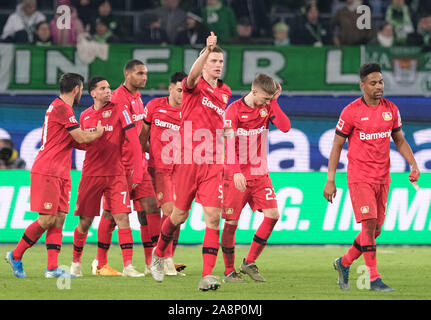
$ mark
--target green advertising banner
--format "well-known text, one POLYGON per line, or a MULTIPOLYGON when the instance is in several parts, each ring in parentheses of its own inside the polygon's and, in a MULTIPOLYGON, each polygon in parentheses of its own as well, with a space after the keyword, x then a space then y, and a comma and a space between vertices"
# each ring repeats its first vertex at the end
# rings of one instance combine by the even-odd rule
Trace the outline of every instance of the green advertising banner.
MULTIPOLYGON (((270 174, 275 190, 281 217, 268 242, 274 244, 350 244, 360 229, 360 225, 355 223, 346 181, 346 174, 341 172, 336 174, 337 196, 333 204, 329 204, 323 197, 323 189, 326 179, 326 172, 278 172, 270 174)), ((388 244, 431 244, 431 173, 422 173, 419 182, 420 188, 417 192, 408 180, 408 173, 392 173, 385 223, 377 243, 388 244)), ((27 226, 38 217, 37 213, 30 211, 30 171, 12 171, 0 170, 0 242, 18 242, 27 226)), ((205 227, 201 205, 194 204, 187 222, 182 226, 179 243, 202 243, 205 227)), ((263 218, 262 213, 253 213, 247 205, 242 212, 236 236, 236 243, 250 243, 263 218)), ((78 218, 73 215, 80 175, 80 171, 72 171, 72 189, 69 212, 64 227, 64 243, 71 243, 73 239, 73 232, 78 222, 78 218)), ((140 243, 139 223, 135 212, 130 217, 135 243, 140 243)), ((97 243, 97 227, 100 219, 96 218, 89 232, 87 243, 97 243)), ((117 242, 117 235, 115 231, 113 242, 117 242)))
MULTIPOLYGON (((67 47, 55 46, 43 47, 24 45, 0 44, 0 75, 0 91, 58 91, 58 79, 63 72, 74 72, 82 74, 87 81, 94 76, 105 76, 113 89, 123 82, 123 67, 129 59, 139 59, 147 65, 149 72, 149 77, 146 90, 166 90, 171 73, 183 70, 188 72, 198 56, 200 50, 192 48, 171 46, 150 46, 131 44, 113 44, 109 47, 106 61, 96 57, 90 64, 82 62, 88 57, 80 57, 80 51, 75 47, 67 47)), ((263 46, 224 46, 225 54, 225 65, 223 79, 234 91, 248 90, 252 81, 257 73, 266 73, 281 83, 284 90, 292 92, 332 92, 336 91, 347 92, 352 91, 359 92, 359 78, 357 74, 361 59, 360 47, 321 47, 291 46, 285 47, 263 46)))

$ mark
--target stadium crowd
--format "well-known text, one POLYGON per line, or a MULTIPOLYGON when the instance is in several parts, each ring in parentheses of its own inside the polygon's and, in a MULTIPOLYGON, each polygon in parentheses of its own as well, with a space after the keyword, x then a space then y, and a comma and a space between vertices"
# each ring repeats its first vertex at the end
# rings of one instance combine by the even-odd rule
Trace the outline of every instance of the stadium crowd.
POLYGON ((219 43, 224 44, 265 44, 278 46, 299 45, 360 45, 367 44, 387 47, 402 45, 430 46, 431 30, 431 1, 423 0, 257 0, 149 0, 145 1, 127 0, 5 0, 0 3, 0 26, 2 27, 1 42, 32 43, 36 45, 76 45, 80 34, 85 34, 85 38, 99 43, 134 43, 172 45, 193 45, 202 47, 210 29, 219 35, 219 43), (359 5, 367 5, 371 9, 372 23, 371 29, 359 30, 355 23, 362 14, 355 11, 359 5), (57 19, 61 18, 56 9, 61 5, 68 5, 71 9, 70 29, 57 29, 57 19))

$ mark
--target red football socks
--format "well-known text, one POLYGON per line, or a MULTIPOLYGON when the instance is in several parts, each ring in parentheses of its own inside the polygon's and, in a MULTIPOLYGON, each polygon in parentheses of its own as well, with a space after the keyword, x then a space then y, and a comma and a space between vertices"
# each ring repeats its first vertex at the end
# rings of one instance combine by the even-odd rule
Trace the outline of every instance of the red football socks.
POLYGON ((75 228, 74 232, 73 247, 73 262, 81 262, 81 257, 88 233, 88 232, 83 234, 78 231, 78 228, 75 228))
POLYGON ((130 228, 126 228, 128 229, 118 229, 118 236, 120 247, 122 251, 123 261, 124 267, 126 267, 131 264, 132 264, 133 254, 133 241, 132 232, 130 228))
POLYGON ((269 237, 274 227, 278 220, 267 217, 264 217, 263 221, 256 232, 251 245, 246 261, 247 264, 254 263, 261 253, 266 245, 269 237))
POLYGON ((47 270, 53 270, 57 268, 58 268, 58 256, 61 250, 62 240, 62 228, 60 228, 53 226, 47 230, 46 239, 45 243, 46 243, 48 261, 47 262, 47 270))
POLYGON ((366 221, 362 221, 361 243, 362 253, 364 257, 365 263, 369 271, 370 281, 373 281, 380 277, 380 276, 377 270, 376 247, 375 234, 375 230, 367 230, 367 226, 366 221))
POLYGON ((107 255, 108 257, 108 251, 110 247, 112 239, 112 233, 115 228, 116 224, 102 217, 101 216, 100 222, 98 228, 98 235, 97 233, 98 241, 97 255, 98 265, 99 270, 108 263, 107 255))
POLYGON ((218 250, 219 248, 219 244, 220 230, 213 229, 206 227, 205 232, 202 248, 203 264, 203 268, 202 277, 209 275, 211 275, 216 263, 218 250))
POLYGON ((28 226, 23 235, 21 239, 15 249, 13 250, 12 255, 15 261, 21 260, 23 255, 25 251, 36 243, 43 234, 46 231, 39 225, 38 220, 34 221, 30 226, 28 226))
POLYGON ((151 263, 152 257, 153 243, 152 243, 150 234, 148 229, 148 225, 141 225, 140 230, 141 239, 144 249, 146 265, 150 265, 151 263))
POLYGON ((171 221, 171 217, 170 216, 165 219, 165 220, 161 228, 160 237, 158 241, 157 246, 155 250, 155 255, 158 257, 165 257, 166 253, 166 250, 169 244, 173 239, 173 236, 177 228, 180 228, 180 226, 173 225, 171 221))
POLYGON ((154 213, 150 213, 146 215, 147 219, 148 227, 151 238, 154 247, 157 244, 161 230, 161 216, 160 212, 156 212, 154 213))
POLYGON ((351 266, 354 261, 360 257, 362 253, 361 242, 361 233, 359 233, 356 237, 353 243, 353 244, 346 254, 342 257, 342 265, 346 267, 347 267, 351 266))
POLYGON ((229 274, 236 269, 234 268, 235 256, 235 234, 237 227, 237 225, 225 223, 221 239, 221 244, 223 256, 225 267, 225 275, 229 274))

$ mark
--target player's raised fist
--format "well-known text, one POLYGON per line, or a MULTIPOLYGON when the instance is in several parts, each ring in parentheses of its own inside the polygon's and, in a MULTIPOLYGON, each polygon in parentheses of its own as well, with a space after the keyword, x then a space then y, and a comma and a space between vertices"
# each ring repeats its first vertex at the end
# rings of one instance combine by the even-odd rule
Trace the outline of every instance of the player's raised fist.
POLYGON ((217 44, 217 36, 215 36, 214 32, 211 31, 210 36, 208 36, 206 41, 206 45, 209 51, 212 51, 215 47, 217 44))

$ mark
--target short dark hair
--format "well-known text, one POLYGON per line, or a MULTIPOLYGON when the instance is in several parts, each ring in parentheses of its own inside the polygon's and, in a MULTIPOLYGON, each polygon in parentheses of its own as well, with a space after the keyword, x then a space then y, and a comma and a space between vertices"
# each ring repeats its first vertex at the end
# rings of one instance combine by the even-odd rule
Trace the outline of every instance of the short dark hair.
POLYGON ((377 63, 370 63, 362 65, 359 71, 361 81, 362 81, 370 74, 376 72, 381 72, 381 66, 377 63))
POLYGON ((97 86, 97 84, 98 82, 106 80, 105 78, 100 76, 96 76, 91 79, 88 84, 88 91, 90 94, 91 96, 91 91, 95 89, 97 86))
POLYGON ((142 61, 135 59, 129 61, 125 64, 124 68, 124 72, 133 70, 134 67, 138 65, 145 65, 142 61))
POLYGON ((66 73, 61 76, 59 83, 60 87, 60 93, 68 93, 72 91, 76 86, 80 86, 84 81, 84 77, 78 74, 74 73, 66 73))
POLYGON ((177 82, 181 82, 183 79, 187 77, 187 74, 184 72, 177 72, 173 74, 170 79, 170 83, 176 84, 177 82))

